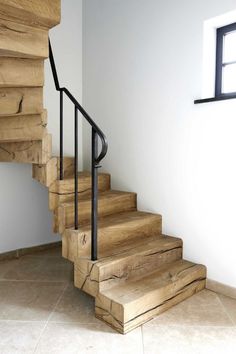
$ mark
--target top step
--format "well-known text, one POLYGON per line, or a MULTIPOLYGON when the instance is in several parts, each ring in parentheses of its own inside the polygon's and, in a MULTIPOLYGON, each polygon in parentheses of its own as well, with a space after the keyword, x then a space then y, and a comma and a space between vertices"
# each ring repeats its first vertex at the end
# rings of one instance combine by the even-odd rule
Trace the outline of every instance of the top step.
POLYGON ((33 27, 40 27, 49 29, 55 26, 60 23, 61 13, 61 1, 59 0, 24 0, 0 0, 0 15, 1 19, 10 21, 15 22, 33 27))

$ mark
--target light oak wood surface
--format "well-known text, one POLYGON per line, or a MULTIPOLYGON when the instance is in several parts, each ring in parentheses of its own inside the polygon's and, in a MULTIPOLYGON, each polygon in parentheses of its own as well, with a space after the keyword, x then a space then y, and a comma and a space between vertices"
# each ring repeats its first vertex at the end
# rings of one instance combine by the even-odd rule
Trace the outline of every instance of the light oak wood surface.
POLYGON ((128 243, 125 250, 121 250, 116 246, 116 254, 94 261, 84 258, 79 258, 75 263, 75 286, 95 297, 98 293, 109 289, 118 285, 124 284, 128 281, 140 278, 157 269, 163 265, 174 262, 182 258, 182 240, 177 238, 156 235, 152 237, 148 236, 140 240, 133 239, 133 242, 128 243))
MULTIPOLYGON (((67 169, 67 172, 71 174, 69 176, 65 175, 65 177, 63 181, 58 180, 51 184, 49 190, 49 209, 54 210, 59 207, 60 204, 62 204, 74 201, 74 189, 75 185, 74 181, 74 177, 70 177, 74 175, 74 167, 72 163, 71 171, 67 169)), ((79 172, 78 185, 78 189, 79 197, 81 196, 91 198, 91 173, 86 171, 82 171, 84 172, 79 172)), ((106 173, 98 173, 98 189, 101 193, 110 189, 110 175, 106 173)))
POLYGON ((205 287, 206 279, 206 270, 204 266, 182 260, 166 265, 138 280, 130 281, 108 290, 102 292, 97 295, 95 309, 96 313, 96 317, 108 323, 119 332, 126 333, 149 320, 181 301, 201 290, 205 287))
POLYGON ((60 23, 61 13, 61 0, 0 0, 0 18, 11 21, 16 23, 20 23, 28 25, 34 27, 38 27, 51 28, 60 23))
POLYGON ((13 58, 0 57, 0 68, 1 72, 0 79, 0 87, 42 87, 44 84, 44 62, 41 60, 13 58))
POLYGON ((48 31, 46 30, 23 25, 9 21, 5 21, 1 19, 0 22, 0 36, 1 40, 0 51, 0 56, 8 57, 31 58, 38 58, 42 59, 47 58, 49 54, 48 41, 48 31))
MULTIPOLYGON (((125 251, 129 242, 131 245, 138 240, 142 240, 148 237, 160 235, 162 231, 162 219, 161 215, 148 213, 137 211, 128 211, 126 212, 113 214, 100 219, 98 225, 98 257, 101 258, 116 254, 118 249, 121 252, 125 251)), ((90 257, 91 251, 91 229, 89 224, 84 226, 81 226, 79 230, 66 229, 62 236, 63 252, 63 257, 68 259, 73 262, 81 257, 90 257)))
MULTIPOLYGON (((136 194, 127 192, 115 191, 111 190, 105 192, 99 193, 98 198, 98 216, 102 217, 109 215, 126 211, 136 210, 137 203, 136 200, 136 194)), ((74 202, 70 203, 61 204, 54 212, 54 231, 56 232, 63 233, 66 228, 70 228, 74 223, 74 202)), ((87 196, 79 195, 79 207, 78 213, 79 223, 82 224, 90 221, 91 217, 91 198, 87 196)))
POLYGON ((0 161, 5 162, 15 162, 24 163, 41 164, 45 164, 50 159, 52 151, 52 138, 50 134, 47 134, 42 140, 36 141, 18 142, 4 143, 0 143, 0 161))
MULTIPOLYGON (((50 187, 55 181, 59 182, 60 172, 60 161, 59 157, 53 157, 44 165, 33 165, 32 170, 32 175, 34 179, 35 179, 42 184, 48 187, 50 187)), ((69 178, 73 174, 74 170, 74 159, 71 157, 64 157, 63 160, 63 175, 65 179, 69 178)))
POLYGON ((6 142, 35 141, 42 140, 46 136, 47 132, 46 125, 47 127, 47 112, 45 111, 41 114, 30 115, 22 116, 24 115, 18 116, 12 116, 0 117, 0 142, 6 142))
POLYGON ((8 116, 12 115, 17 116, 15 115, 39 114, 43 112, 43 89, 40 87, 35 87, 33 88, 0 88, 0 116, 8 116))

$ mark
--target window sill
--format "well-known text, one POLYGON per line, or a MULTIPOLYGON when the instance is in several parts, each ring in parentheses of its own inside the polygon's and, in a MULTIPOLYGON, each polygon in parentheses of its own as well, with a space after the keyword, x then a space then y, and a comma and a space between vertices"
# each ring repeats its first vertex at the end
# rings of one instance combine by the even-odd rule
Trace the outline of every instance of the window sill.
POLYGON ((235 99, 236 97, 236 93, 232 93, 234 94, 229 94, 215 97, 203 99, 199 99, 194 101, 194 104, 199 104, 213 102, 217 101, 221 101, 231 99, 235 99))

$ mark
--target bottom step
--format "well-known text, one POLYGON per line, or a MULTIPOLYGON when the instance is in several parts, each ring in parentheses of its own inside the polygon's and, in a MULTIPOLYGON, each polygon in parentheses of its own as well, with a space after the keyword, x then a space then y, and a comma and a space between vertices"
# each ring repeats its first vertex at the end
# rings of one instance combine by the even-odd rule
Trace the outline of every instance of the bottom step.
POLYGON ((96 317, 104 321, 121 333, 126 333, 133 329, 150 320, 155 316, 161 313, 197 292, 205 288, 206 274, 206 269, 203 265, 199 265, 183 260, 166 265, 138 280, 131 281, 98 294, 96 298, 96 317))

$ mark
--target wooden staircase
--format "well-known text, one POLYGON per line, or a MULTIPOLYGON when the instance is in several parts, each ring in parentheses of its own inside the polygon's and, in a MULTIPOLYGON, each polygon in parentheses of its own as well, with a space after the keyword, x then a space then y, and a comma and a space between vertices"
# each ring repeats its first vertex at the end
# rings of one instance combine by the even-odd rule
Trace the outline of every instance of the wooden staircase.
POLYGON ((74 160, 70 157, 64 157, 64 180, 59 180, 59 157, 51 157, 51 136, 47 131, 47 113, 43 106, 43 89, 44 77, 43 62, 48 56, 48 30, 60 22, 60 0, 39 0, 0 0, 0 146, 0 161, 33 163, 33 178, 49 188, 49 208, 54 214, 54 230, 62 235, 62 256, 74 263, 74 282, 76 287, 95 297, 95 316, 122 333, 126 333, 204 288, 206 279, 206 267, 182 259, 182 239, 162 235, 162 220, 161 215, 138 211, 136 194, 132 192, 115 191, 111 189, 111 179, 109 173, 100 173, 98 177, 98 187, 99 191, 98 208, 99 219, 98 228, 98 261, 90 261, 91 243, 91 176, 89 172, 80 172, 78 177, 79 219, 79 230, 74 230, 74 193, 75 189, 73 172, 74 160))

